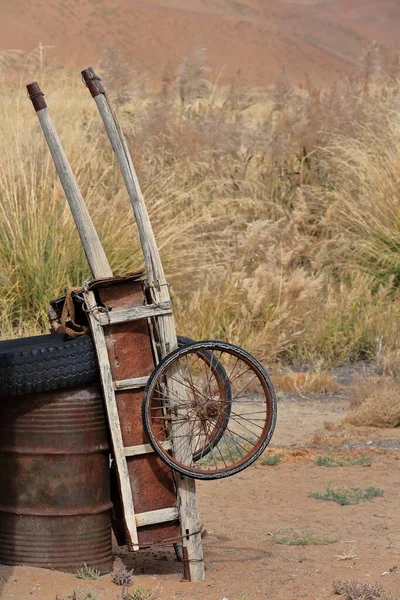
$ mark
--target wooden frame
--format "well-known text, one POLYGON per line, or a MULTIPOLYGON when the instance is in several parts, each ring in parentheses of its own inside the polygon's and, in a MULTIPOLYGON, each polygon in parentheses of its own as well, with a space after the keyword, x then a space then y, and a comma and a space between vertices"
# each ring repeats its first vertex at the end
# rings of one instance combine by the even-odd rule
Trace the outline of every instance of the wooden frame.
MULTIPOLYGON (((141 455, 153 451, 148 444, 124 448, 115 394, 119 390, 127 390, 142 387, 148 378, 141 378, 113 381, 107 348, 104 327, 132 320, 152 318, 156 320, 161 357, 165 356, 177 347, 177 339, 169 291, 156 242, 140 187, 126 142, 100 81, 92 70, 88 69, 82 73, 95 100, 120 167, 132 206, 138 230, 146 267, 150 293, 154 304, 106 313, 98 311, 94 292, 84 292, 89 321, 98 359, 102 385, 120 488, 125 522, 127 529, 128 545, 135 550, 139 549, 137 527, 147 524, 155 524, 179 519, 185 565, 192 581, 202 581, 205 573, 195 483, 193 479, 176 475, 175 479, 178 507, 135 514, 126 457, 141 455)), ((96 279, 113 277, 112 271, 83 199, 77 183, 50 116, 39 85, 34 83, 27 86, 29 95, 35 109, 59 176, 74 219, 93 275, 96 279)))

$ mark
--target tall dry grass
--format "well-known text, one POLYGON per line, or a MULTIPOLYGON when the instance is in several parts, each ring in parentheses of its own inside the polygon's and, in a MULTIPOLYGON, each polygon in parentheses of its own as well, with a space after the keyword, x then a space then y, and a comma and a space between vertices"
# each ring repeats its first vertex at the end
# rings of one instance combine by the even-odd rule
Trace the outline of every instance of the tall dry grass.
MULTIPOLYGON (((251 90, 240 74, 227 85, 218 85, 206 68, 204 52, 198 50, 185 59, 176 75, 166 71, 160 91, 148 91, 144 77, 126 78, 127 68, 118 68, 118 56, 109 50, 101 63, 103 80, 107 81, 134 158, 168 276, 172 283, 179 331, 196 338, 221 338, 243 345, 263 360, 333 364, 365 357, 397 355, 400 307, 399 218, 400 85, 396 77, 376 68, 378 57, 375 47, 361 76, 320 91, 310 84, 295 89, 283 74, 268 90, 251 90)), ((136 268, 142 261, 127 195, 94 105, 76 73, 46 67, 43 48, 27 58, 17 53, 0 56, 1 95, 0 100, 0 286, 1 336, 15 336, 46 329, 45 308, 48 300, 70 285, 80 284, 89 274, 71 218, 35 116, 21 85, 38 78, 81 189, 116 273, 136 268)))
POLYGON ((355 382, 350 400, 350 409, 343 420, 343 423, 358 426, 384 428, 394 428, 400 426, 400 385, 399 381, 392 377, 386 376, 363 378, 355 382))

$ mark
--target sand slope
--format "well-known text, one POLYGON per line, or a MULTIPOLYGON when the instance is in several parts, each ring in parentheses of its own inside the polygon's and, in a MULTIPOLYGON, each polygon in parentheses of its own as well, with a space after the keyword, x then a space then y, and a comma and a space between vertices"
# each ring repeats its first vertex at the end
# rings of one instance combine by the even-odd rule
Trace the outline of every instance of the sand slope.
POLYGON ((231 76, 240 68, 252 83, 262 84, 276 77, 283 67, 297 81, 304 79, 305 72, 319 82, 331 81, 352 70, 357 63, 362 47, 371 40, 390 46, 395 44, 400 18, 400 8, 396 0, 291 0, 43 0, 0 0, 0 44, 2 49, 16 48, 30 51, 40 43, 54 47, 49 52, 52 61, 60 63, 71 62, 80 68, 98 62, 106 42, 112 43, 139 71, 146 70, 153 79, 160 77, 168 61, 174 67, 188 51, 197 45, 206 47, 211 65, 217 73, 223 68, 223 77, 231 76))

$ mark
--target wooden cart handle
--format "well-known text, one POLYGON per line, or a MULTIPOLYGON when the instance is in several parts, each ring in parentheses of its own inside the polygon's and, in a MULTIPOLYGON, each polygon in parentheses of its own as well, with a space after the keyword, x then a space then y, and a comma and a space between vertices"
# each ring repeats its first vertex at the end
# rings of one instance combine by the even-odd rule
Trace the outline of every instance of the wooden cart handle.
POLYGON ((86 206, 74 175, 48 110, 44 95, 37 82, 27 85, 28 94, 36 112, 49 148, 66 197, 70 207, 92 273, 95 278, 113 277, 112 271, 86 206))

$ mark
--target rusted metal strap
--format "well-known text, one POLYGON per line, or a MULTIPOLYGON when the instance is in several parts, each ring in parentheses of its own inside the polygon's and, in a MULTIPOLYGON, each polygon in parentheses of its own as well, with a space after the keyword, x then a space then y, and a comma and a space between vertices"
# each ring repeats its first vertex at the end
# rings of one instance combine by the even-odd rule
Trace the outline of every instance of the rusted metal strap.
POLYGON ((61 315, 61 325, 60 330, 62 330, 68 335, 72 337, 77 337, 89 333, 89 327, 87 326, 76 323, 75 318, 75 307, 72 295, 75 292, 79 292, 81 288, 69 288, 67 291, 64 304, 61 315))
MULTIPOLYGON (((181 542, 185 539, 193 536, 200 535, 202 540, 208 535, 208 531, 201 526, 199 530, 195 531, 184 536, 180 535, 163 539, 164 540, 143 545, 139 545, 141 549, 148 549, 154 547, 172 546, 170 545, 181 542)), ((187 561, 189 563, 193 562, 197 562, 197 559, 192 559, 188 557, 187 561)))

